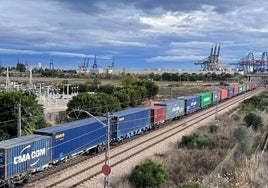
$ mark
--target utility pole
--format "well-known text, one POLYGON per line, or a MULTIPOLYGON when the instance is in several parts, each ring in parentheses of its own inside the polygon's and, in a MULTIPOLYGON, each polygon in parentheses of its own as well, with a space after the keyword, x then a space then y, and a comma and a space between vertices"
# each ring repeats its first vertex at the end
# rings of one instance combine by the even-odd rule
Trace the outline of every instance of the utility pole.
POLYGON ((88 111, 80 110, 76 110, 79 111, 84 112, 88 115, 93 118, 105 127, 106 127, 106 138, 107 138, 106 142, 105 163, 102 168, 102 172, 103 172, 105 176, 104 181, 104 188, 110 188, 110 178, 109 174, 111 173, 110 162, 110 122, 111 116, 109 112, 107 114, 107 124, 103 123, 101 120, 94 116, 90 113, 88 111))
POLYGON ((105 165, 103 167, 102 171, 103 171, 105 175, 104 180, 104 188, 109 188, 110 186, 110 179, 109 175, 111 171, 110 166, 110 114, 108 111, 107 116, 107 132, 106 130, 107 136, 106 146, 105 161, 105 165))
POLYGON ((246 88, 243 88, 244 94, 243 93, 244 98, 243 101, 245 101, 246 97, 247 86, 246 82, 243 82, 243 87, 244 87, 246 88))
POLYGON ((216 109, 215 116, 215 120, 218 121, 218 100, 216 103, 216 109))
POLYGON ((65 84, 67 87, 67 96, 68 100, 70 97, 69 92, 69 88, 71 84, 65 84))
POLYGON ((17 127, 17 136, 20 137, 21 135, 21 104, 18 104, 17 108, 18 112, 17 127))
MULTIPOLYGON (((215 120, 218 121, 218 103, 220 99, 221 94, 219 90, 217 89, 216 88, 217 97, 216 101, 216 105, 215 109, 216 107, 215 112, 215 120)), ((218 123, 218 122, 217 121, 217 123, 218 123)))
POLYGON ((173 94, 172 85, 169 86, 170 90, 170 99, 174 98, 173 97, 173 94))

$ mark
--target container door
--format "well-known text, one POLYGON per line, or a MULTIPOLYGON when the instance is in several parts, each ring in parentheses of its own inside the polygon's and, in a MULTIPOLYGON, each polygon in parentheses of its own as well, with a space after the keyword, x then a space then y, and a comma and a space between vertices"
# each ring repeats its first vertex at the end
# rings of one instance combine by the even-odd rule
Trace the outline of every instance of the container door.
POLYGON ((117 132, 118 122, 117 124, 118 120, 118 117, 112 117, 111 120, 110 125, 111 139, 113 140, 117 139, 117 132))
POLYGON ((0 149, 0 180, 4 180, 5 178, 5 156, 4 149, 0 149))

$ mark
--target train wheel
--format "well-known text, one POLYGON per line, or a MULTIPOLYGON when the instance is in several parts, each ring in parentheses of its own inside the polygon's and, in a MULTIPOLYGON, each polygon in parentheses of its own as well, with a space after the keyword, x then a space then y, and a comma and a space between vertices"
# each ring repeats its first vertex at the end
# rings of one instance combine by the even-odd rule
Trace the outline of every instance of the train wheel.
POLYGON ((16 186, 13 180, 10 180, 6 186, 9 188, 15 188, 16 186))

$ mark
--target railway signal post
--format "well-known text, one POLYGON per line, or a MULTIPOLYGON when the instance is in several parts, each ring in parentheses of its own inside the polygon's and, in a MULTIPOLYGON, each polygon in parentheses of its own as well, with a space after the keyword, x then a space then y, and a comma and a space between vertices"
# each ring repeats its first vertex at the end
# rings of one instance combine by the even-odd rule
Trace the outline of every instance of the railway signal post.
POLYGON ((108 111, 107 116, 107 127, 106 125, 107 131, 106 130, 107 136, 106 146, 105 159, 105 164, 102 168, 102 172, 105 174, 104 181, 104 188, 109 188, 110 186, 110 179, 109 175, 111 171, 110 166, 110 114, 108 111))
POLYGON ((88 111, 80 110, 76 110, 74 111, 79 111, 84 112, 88 115, 93 118, 105 127, 106 127, 106 145, 105 150, 106 148, 105 157, 105 164, 102 168, 102 172, 105 174, 104 183, 104 188, 109 188, 110 186, 110 177, 109 175, 111 171, 110 164, 110 120, 111 116, 109 112, 107 112, 107 124, 104 124, 101 120, 94 116, 90 113, 88 111))

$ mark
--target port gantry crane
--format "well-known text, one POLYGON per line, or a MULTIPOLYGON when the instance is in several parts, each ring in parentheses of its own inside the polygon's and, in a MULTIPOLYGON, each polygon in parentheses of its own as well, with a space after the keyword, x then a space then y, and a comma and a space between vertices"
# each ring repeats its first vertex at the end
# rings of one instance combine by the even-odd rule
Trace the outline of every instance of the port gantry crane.
POLYGON ((216 46, 212 45, 211 51, 209 56, 202 60, 201 60, 194 64, 197 65, 201 65, 201 70, 204 71, 216 71, 220 69, 220 63, 219 59, 220 49, 220 45, 218 44, 214 45, 216 46))
POLYGON ((50 59, 50 70, 54 70, 54 66, 53 59, 50 59))
POLYGON ((264 72, 268 72, 268 56, 267 52, 263 52, 261 58, 262 59, 259 59, 255 60, 254 55, 251 51, 247 56, 246 58, 242 58, 236 63, 232 63, 229 65, 235 65, 237 70, 239 71, 243 71, 245 74, 248 73, 264 72))

